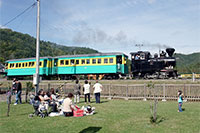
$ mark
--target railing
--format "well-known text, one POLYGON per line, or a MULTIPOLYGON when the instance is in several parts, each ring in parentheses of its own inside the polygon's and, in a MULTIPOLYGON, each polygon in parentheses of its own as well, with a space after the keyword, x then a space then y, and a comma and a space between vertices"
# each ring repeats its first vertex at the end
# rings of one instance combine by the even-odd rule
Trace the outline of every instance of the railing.
MULTIPOLYGON (((183 92, 185 101, 186 100, 200 100, 200 85, 198 84, 156 84, 155 83, 154 88, 150 88, 145 84, 136 84, 132 85, 120 84, 103 84, 103 91, 101 92, 101 96, 106 97, 111 99, 114 98, 134 99, 144 99, 144 100, 148 99, 152 99, 155 97, 158 99, 165 101, 166 100, 173 100, 177 99, 177 94, 178 90, 181 90, 183 92)), ((61 85, 58 83, 50 83, 42 84, 41 82, 40 87, 40 88, 45 90, 49 90, 52 88, 56 89, 57 88, 61 85)), ((63 93, 65 93, 66 94, 71 92, 72 94, 73 92, 73 90, 74 84, 66 84, 62 86, 63 93)), ((84 90, 81 87, 81 94, 83 94, 82 90, 84 90)), ((92 86, 91 88, 91 92, 93 92, 92 86)))

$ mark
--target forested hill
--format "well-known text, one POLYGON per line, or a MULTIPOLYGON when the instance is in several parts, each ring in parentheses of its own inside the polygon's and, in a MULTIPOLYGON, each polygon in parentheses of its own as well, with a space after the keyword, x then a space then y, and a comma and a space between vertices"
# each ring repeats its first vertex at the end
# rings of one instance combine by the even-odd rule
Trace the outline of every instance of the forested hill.
MULTIPOLYGON (((27 34, 23 34, 18 32, 13 31, 10 29, 0 29, 0 62, 4 63, 6 60, 11 59, 24 58, 35 57, 36 45, 36 39, 27 34)), ((81 47, 72 47, 60 45, 51 42, 41 41, 40 42, 40 55, 41 57, 46 56, 53 56, 66 55, 77 54, 81 54, 98 53, 98 51, 89 48, 81 47)))
POLYGON ((193 53, 191 54, 186 55, 184 54, 175 54, 175 56, 177 60, 177 68, 179 73, 190 73, 194 72, 196 73, 200 73, 200 53, 193 53))
MULTIPOLYGON (((11 59, 24 58, 35 57, 36 41, 36 39, 27 34, 23 34, 18 32, 13 31, 9 29, 0 29, 0 62, 4 63, 6 60, 11 59)), ((43 41, 40 41, 40 56, 56 56, 63 55, 82 54, 97 53, 98 51, 89 48, 77 47, 71 47, 67 46, 59 45, 55 43, 43 41)), ((196 73, 200 73, 200 53, 195 53, 187 55, 176 53, 175 56, 177 59, 177 69, 179 73, 190 73, 194 72, 196 73)))

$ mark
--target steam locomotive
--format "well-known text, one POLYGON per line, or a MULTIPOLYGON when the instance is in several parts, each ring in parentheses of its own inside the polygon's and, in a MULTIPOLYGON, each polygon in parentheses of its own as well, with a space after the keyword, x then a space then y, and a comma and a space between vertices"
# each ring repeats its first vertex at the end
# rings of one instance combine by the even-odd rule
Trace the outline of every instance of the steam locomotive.
POLYGON ((163 51, 159 54, 161 55, 159 57, 158 54, 155 54, 153 58, 149 51, 141 51, 129 53, 131 54, 131 72, 134 78, 142 78, 149 79, 154 78, 152 79, 157 79, 162 78, 160 79, 169 78, 175 78, 179 75, 177 75, 177 70, 174 69, 176 65, 176 60, 173 56, 175 49, 173 48, 167 48, 166 51, 167 52, 163 51))

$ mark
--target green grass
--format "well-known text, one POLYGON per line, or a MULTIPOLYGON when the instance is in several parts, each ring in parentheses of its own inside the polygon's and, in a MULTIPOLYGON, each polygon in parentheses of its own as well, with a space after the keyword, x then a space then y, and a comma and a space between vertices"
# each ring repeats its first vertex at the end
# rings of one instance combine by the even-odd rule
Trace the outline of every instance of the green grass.
MULTIPOLYGON (((0 104, 0 133, 13 132, 45 132, 50 133, 52 132, 75 133, 83 131, 93 132, 96 130, 103 133, 107 132, 120 133, 139 132, 156 133, 154 132, 161 133, 196 133, 200 133, 200 104, 196 102, 188 102, 183 104, 184 112, 180 113, 177 112, 177 102, 173 101, 161 102, 161 100, 158 104, 158 115, 164 120, 157 124, 150 124, 150 105, 151 101, 140 101, 128 100, 130 101, 122 100, 105 100, 104 98, 103 103, 99 104, 92 103, 91 105, 96 107, 96 114, 91 116, 86 116, 77 118, 60 116, 58 117, 47 117, 43 119, 35 116, 36 117, 29 118, 28 115, 34 111, 31 105, 26 104, 16 105, 18 106, 11 105, 10 117, 6 117, 7 105, 5 102, 0 104)), ((85 104, 83 103, 78 105, 81 106, 85 104)))

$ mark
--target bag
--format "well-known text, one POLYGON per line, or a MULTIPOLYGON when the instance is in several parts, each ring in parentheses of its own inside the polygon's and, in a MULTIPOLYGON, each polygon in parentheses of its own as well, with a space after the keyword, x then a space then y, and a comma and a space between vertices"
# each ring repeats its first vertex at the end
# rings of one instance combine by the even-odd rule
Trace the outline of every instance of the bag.
POLYGON ((73 116, 76 117, 82 117, 84 113, 84 110, 78 109, 75 111, 73 111, 73 116))

